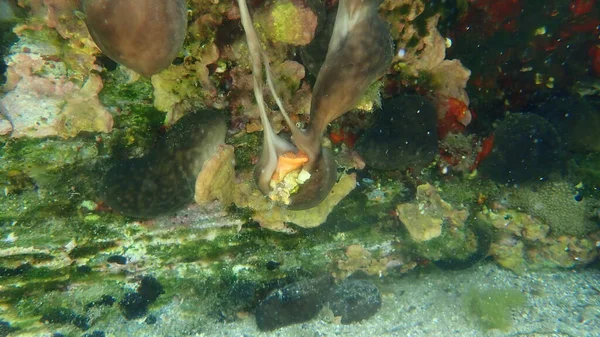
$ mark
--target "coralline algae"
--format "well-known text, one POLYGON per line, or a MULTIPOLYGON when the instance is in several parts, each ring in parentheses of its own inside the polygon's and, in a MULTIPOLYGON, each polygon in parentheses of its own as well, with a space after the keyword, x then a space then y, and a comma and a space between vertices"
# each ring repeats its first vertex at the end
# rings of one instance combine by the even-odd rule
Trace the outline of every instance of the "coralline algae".
POLYGON ((42 42, 28 36, 21 36, 18 43, 11 48, 10 54, 6 58, 8 69, 6 73, 7 81, 3 88, 6 93, 0 96, 0 102, 4 107, 3 115, 12 125, 11 136, 15 138, 26 137, 41 138, 51 136, 59 136, 65 138, 73 137, 83 131, 108 133, 112 130, 113 118, 109 111, 101 103, 98 98, 98 94, 103 87, 103 82, 99 75, 92 73, 82 77, 82 82, 71 80, 70 73, 70 66, 66 60, 61 57, 61 48, 48 41, 42 42))

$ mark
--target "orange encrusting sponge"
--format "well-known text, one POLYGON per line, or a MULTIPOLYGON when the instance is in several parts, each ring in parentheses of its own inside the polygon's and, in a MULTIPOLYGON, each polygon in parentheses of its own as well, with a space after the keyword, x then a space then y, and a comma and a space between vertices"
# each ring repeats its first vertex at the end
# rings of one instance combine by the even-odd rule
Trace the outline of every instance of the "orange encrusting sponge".
POLYGON ((284 153, 278 157, 278 161, 276 169, 271 179, 275 181, 279 181, 285 177, 288 173, 297 169, 307 163, 309 158, 305 152, 299 151, 298 153, 290 152, 284 153))

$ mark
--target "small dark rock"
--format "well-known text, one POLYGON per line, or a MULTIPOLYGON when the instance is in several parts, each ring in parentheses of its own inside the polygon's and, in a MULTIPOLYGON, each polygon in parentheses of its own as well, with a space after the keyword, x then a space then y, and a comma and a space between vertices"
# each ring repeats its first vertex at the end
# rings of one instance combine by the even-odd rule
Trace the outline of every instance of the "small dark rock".
POLYGON ((267 270, 272 271, 278 268, 278 267, 282 264, 276 261, 271 261, 273 260, 266 262, 266 266, 267 270))
POLYGON ((125 265, 127 262, 127 258, 121 255, 111 255, 107 260, 107 262, 111 263, 115 263, 121 265, 125 265))
POLYGON ((418 170, 431 162, 438 152, 437 121, 436 109, 430 101, 420 96, 414 95, 405 95, 382 101, 382 110, 377 112, 379 116, 377 122, 363 134, 357 143, 356 149, 368 166, 382 170, 404 169, 410 167, 418 170))
POLYGON ((91 302, 86 305, 87 308, 91 308, 97 306, 111 306, 116 302, 115 298, 109 295, 103 295, 99 300, 91 302))
POLYGON ((8 277, 20 275, 25 273, 33 269, 33 268, 29 263, 25 263, 15 268, 10 268, 0 267, 0 277, 8 277))
POLYGON ((85 334, 84 333, 83 337, 104 337, 106 336, 104 332, 99 330, 96 330, 91 333, 85 334))
POLYGON ((64 337, 66 336, 60 333, 55 333, 51 336, 54 337, 64 337))
POLYGON ((146 324, 151 325, 156 323, 157 321, 157 317, 154 315, 148 315, 145 321, 146 324))
POLYGON ((341 316, 341 324, 348 324, 366 319, 374 315, 381 308, 381 295, 377 287, 371 282, 363 280, 345 280, 333 290, 329 298, 329 305, 335 316, 341 316))
POLYGON ((232 278, 223 281, 222 287, 223 291, 219 293, 218 299, 213 308, 208 310, 208 314, 213 317, 218 321, 223 322, 227 322, 236 321, 238 312, 244 312, 253 311, 261 300, 272 290, 281 287, 292 282, 288 280, 284 283, 273 283, 272 281, 260 282, 256 280, 244 278, 232 278))
POLYGON ((183 64, 184 60, 184 58, 182 57, 178 57, 176 58, 172 61, 173 66, 174 65, 179 65, 183 64))
POLYGON ((118 67, 118 63, 108 57, 109 56, 104 55, 100 55, 96 57, 96 61, 95 63, 103 67, 108 71, 113 71, 118 67))
POLYGON ((145 276, 141 281, 140 285, 137 290, 138 293, 149 302, 154 302, 158 297, 160 295, 165 293, 163 288, 161 284, 154 278, 149 276, 145 276))
POLYGON ((121 308, 124 316, 127 320, 141 318, 147 313, 149 302, 137 292, 131 292, 126 294, 125 294, 124 298, 119 302, 121 308))
POLYGON ((77 272, 83 274, 88 274, 92 272, 93 271, 91 267, 86 265, 80 265, 82 266, 78 266, 76 269, 77 272))
POLYGON ((83 330, 87 330, 90 326, 88 317, 83 316, 76 313, 70 309, 60 307, 53 310, 45 314, 40 318, 40 322, 45 323, 71 324, 83 330))
POLYGON ((475 265, 488 256, 492 240, 492 233, 489 228, 485 224, 477 222, 475 225, 471 226, 470 230, 472 231, 476 238, 477 242, 477 249, 466 257, 462 258, 448 258, 440 260, 431 261, 439 268, 445 270, 462 270, 467 269, 475 265))
POLYGON ((0 320, 0 337, 5 337, 9 335, 12 332, 16 331, 17 329, 11 326, 9 322, 3 321, 0 320))
POLYGON ((371 276, 363 270, 357 270, 348 276, 347 279, 352 280, 366 280, 370 278, 371 276))
POLYGON ((256 309, 255 316, 257 325, 260 330, 272 330, 277 328, 310 320, 317 314, 322 307, 324 301, 329 293, 333 280, 331 276, 326 276, 320 278, 300 281, 288 285, 282 288, 274 290, 260 303, 256 309))
POLYGON ((159 295, 164 294, 164 289, 156 279, 147 275, 141 280, 140 285, 137 290, 137 292, 131 292, 126 294, 119 304, 126 319, 135 319, 143 317, 147 312, 149 305, 157 299, 159 295))

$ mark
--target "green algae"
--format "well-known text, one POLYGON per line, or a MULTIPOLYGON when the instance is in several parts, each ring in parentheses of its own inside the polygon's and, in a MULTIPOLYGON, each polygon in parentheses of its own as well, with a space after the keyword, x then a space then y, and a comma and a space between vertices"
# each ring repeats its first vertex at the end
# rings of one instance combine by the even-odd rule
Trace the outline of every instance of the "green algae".
MULTIPOLYGON (((58 311, 74 313, 84 319, 89 319, 90 325, 105 321, 113 321, 120 315, 114 307, 106 306, 99 308, 91 307, 90 304, 94 303, 107 294, 120 298, 125 292, 124 283, 113 276, 105 277, 92 277, 88 276, 85 281, 70 280, 66 282, 55 284, 53 288, 38 284, 39 289, 29 290, 20 296, 18 301, 14 303, 13 309, 6 318, 13 322, 13 326, 19 328, 20 332, 39 333, 43 332, 45 327, 35 324, 43 318, 48 318, 48 315, 58 311)), ((70 336, 77 336, 81 335, 81 329, 74 326, 68 321, 63 322, 56 322, 50 325, 53 330, 58 329, 70 336)))
POLYGON ((258 158, 260 154, 262 141, 262 135, 255 132, 253 133, 244 133, 240 136, 230 137, 225 142, 235 147, 235 152, 234 150, 236 169, 240 170, 253 168, 256 158, 258 158))
MULTIPOLYGON (((399 202, 403 202, 414 198, 414 194, 410 190, 410 185, 402 175, 394 172, 378 171, 372 171, 369 176, 361 180, 359 185, 333 209, 326 222, 317 228, 324 228, 332 232, 359 232, 358 237, 371 231, 374 228, 364 224, 379 224, 381 228, 388 227, 393 227, 394 220, 390 213, 399 202)), ((372 237, 372 234, 367 237, 372 237)))
MULTIPOLYGON (((68 255, 70 258, 75 259, 91 256, 96 254, 101 251, 116 247, 117 246, 116 242, 112 241, 103 241, 99 242, 93 242, 78 246, 71 250, 68 255)), ((103 235, 99 235, 99 237, 104 237, 103 235)))
POLYGON ((475 254, 478 248, 478 237, 469 227, 449 229, 445 224, 442 228, 442 234, 439 236, 427 241, 418 243, 414 243, 414 251, 420 256, 434 261, 441 260, 466 260, 474 254, 475 254))
POLYGON ((14 221, 27 222, 33 219, 45 219, 49 216, 70 216, 75 214, 81 201, 85 199, 94 199, 97 187, 88 177, 100 174, 96 165, 101 151, 95 137, 88 135, 69 140, 47 139, 42 140, 26 138, 9 140, 0 150, 0 155, 3 159, 0 163, 0 177, 2 181, 0 185, 4 193, 0 193, 0 207, 3 211, 0 215, 0 221, 10 222, 14 221))
POLYGON ((80 164, 95 157, 98 153, 94 137, 81 137, 73 140, 45 139, 41 140, 32 138, 13 139, 9 141, 0 150, 3 159, 0 163, 0 172, 7 172, 15 170, 27 172, 33 175, 39 172, 41 176, 45 172, 58 170, 68 165, 80 164))
POLYGON ((525 295, 516 289, 483 289, 471 288, 464 296, 464 302, 465 308, 468 314, 477 321, 481 328, 485 330, 498 329, 506 331, 512 326, 511 312, 513 310, 522 307, 527 303, 527 299, 525 295))
POLYGON ((139 107, 153 107, 153 89, 150 80, 145 78, 140 77, 134 81, 129 77, 132 76, 120 67, 114 70, 102 73, 103 82, 104 86, 102 90, 98 95, 102 103, 107 106, 118 106, 124 109, 139 107))
POLYGON ((482 197, 488 200, 491 200, 498 196, 501 192, 499 186, 490 180, 478 178, 474 179, 466 179, 458 177, 451 177, 443 183, 440 193, 442 198, 452 204, 460 204, 472 206, 476 205, 482 197))
POLYGON ((588 154, 575 156, 569 163, 569 168, 575 174, 577 178, 581 179, 584 184, 584 187, 591 192, 596 191, 600 188, 600 152, 593 152, 588 154))
POLYGON ((148 79, 140 78, 132 82, 126 72, 121 68, 103 74, 104 87, 98 96, 103 105, 119 107, 117 113, 113 114, 115 129, 110 136, 106 136, 106 147, 112 152, 113 156, 119 158, 136 157, 148 151, 156 141, 165 118, 165 114, 153 107, 153 88, 151 83, 148 79))
POLYGON ((291 2, 280 2, 275 4, 272 10, 271 15, 273 22, 273 28, 271 32, 272 38, 276 41, 287 43, 295 44, 302 39, 302 35, 305 28, 302 27, 303 23, 300 18, 300 14, 298 8, 291 2))

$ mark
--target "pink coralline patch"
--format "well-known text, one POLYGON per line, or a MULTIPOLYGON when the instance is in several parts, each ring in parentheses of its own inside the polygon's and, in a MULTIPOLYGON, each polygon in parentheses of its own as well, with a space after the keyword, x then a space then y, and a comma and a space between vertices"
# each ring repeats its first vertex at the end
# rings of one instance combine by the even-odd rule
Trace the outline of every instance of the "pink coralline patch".
POLYGON ((43 4, 46 10, 46 21, 48 26, 52 28, 57 28, 61 23, 66 21, 60 18, 67 18, 74 17, 73 13, 78 7, 78 0, 43 0, 43 4))
POLYGON ((99 75, 91 73, 84 85, 66 98, 66 102, 64 106, 61 110, 54 128, 62 138, 74 137, 82 131, 101 132, 107 133, 112 131, 113 123, 113 119, 111 114, 101 103, 97 95, 101 91, 103 84, 99 75))
POLYGON ((43 26, 55 29, 63 38, 68 39, 76 35, 87 36, 87 31, 83 23, 75 14, 79 7, 79 0, 18 0, 18 6, 30 9, 29 17, 31 17, 26 24, 21 27, 38 30, 43 26))
MULTIPOLYGON (((45 67, 56 62, 52 61, 44 60, 42 56, 38 54, 28 53, 18 53, 8 58, 8 69, 6 74, 7 80, 3 90, 10 91, 19 87, 20 90, 28 90, 33 96, 48 95, 60 97, 75 91, 75 84, 71 82, 65 82, 64 78, 49 76, 39 76, 34 74, 42 72, 45 67)), ((58 65, 54 65, 56 68, 58 65)))
POLYGON ((5 93, 0 99, 0 104, 5 107, 4 115, 12 124, 12 137, 33 137, 37 138, 50 136, 73 137, 82 131, 99 132, 110 132, 112 128, 112 116, 100 103, 97 96, 102 87, 102 81, 98 75, 90 74, 86 77, 85 83, 81 85, 69 80, 66 64, 58 57, 59 49, 51 45, 37 42, 27 44, 28 48, 16 46, 12 50, 23 51, 13 53, 6 58, 8 67, 7 74, 7 81, 3 89, 5 93))
MULTIPOLYGON (((49 46, 52 42, 53 46, 59 50, 43 53, 44 57, 53 57, 61 60, 70 69, 69 76, 81 82, 85 81, 88 72, 92 69, 100 70, 95 63, 95 56, 101 52, 91 38, 83 20, 77 16, 79 0, 19 0, 18 5, 25 8, 29 11, 28 18, 13 28, 13 32, 22 38, 27 35, 36 36, 49 46)), ((30 47, 27 43, 20 43, 26 49, 30 47)), ((29 41, 28 44, 37 44, 37 41, 29 41)))

